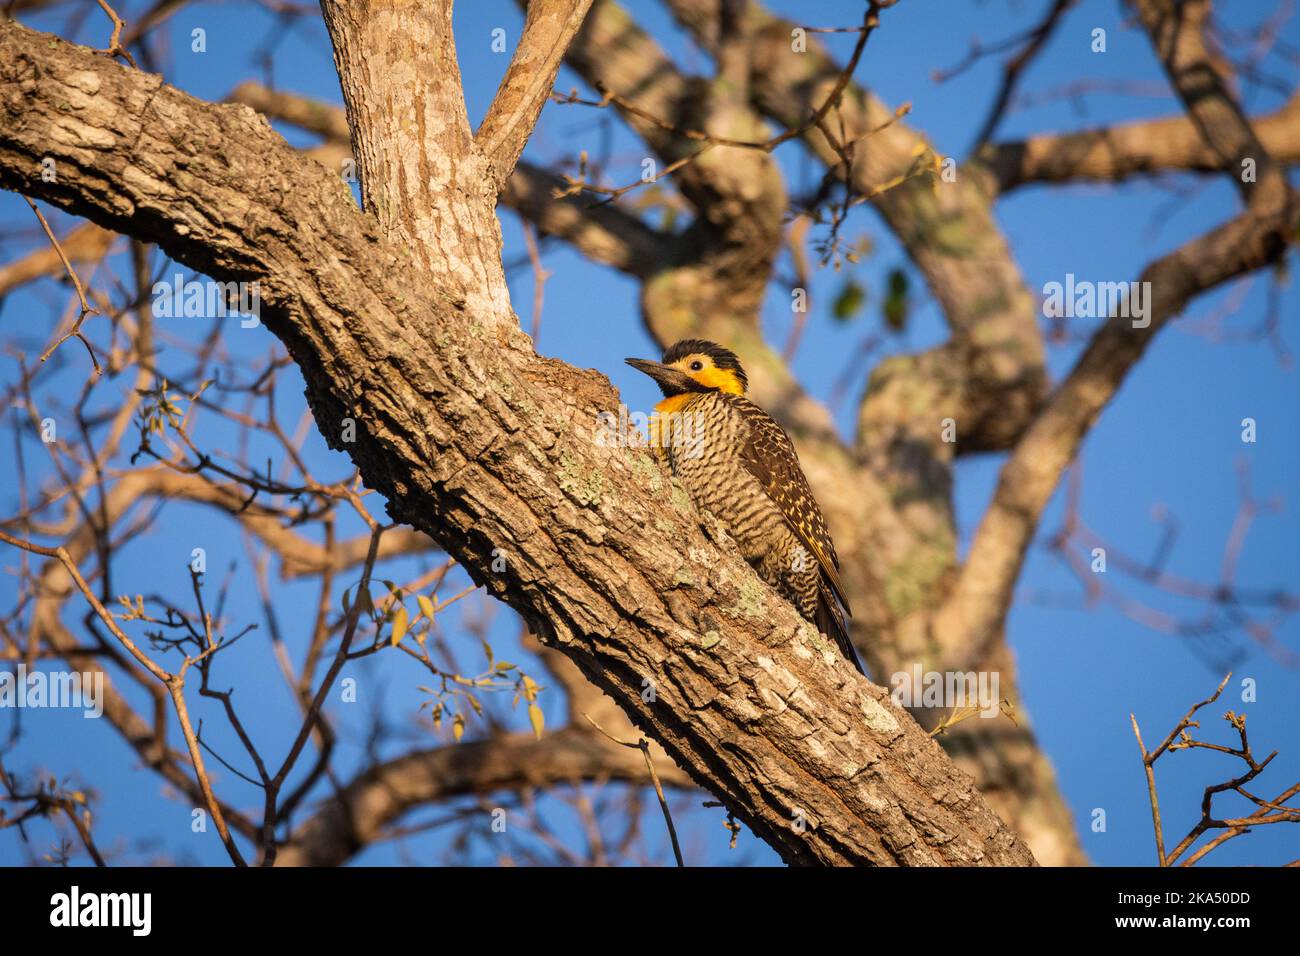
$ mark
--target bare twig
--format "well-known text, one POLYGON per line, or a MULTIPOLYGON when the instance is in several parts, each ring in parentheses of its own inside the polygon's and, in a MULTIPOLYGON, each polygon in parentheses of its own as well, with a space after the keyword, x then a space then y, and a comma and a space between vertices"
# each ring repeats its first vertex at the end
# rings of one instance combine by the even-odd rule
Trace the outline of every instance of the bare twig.
POLYGON ((99 6, 112 21, 113 27, 109 45, 106 49, 95 51, 112 57, 121 56, 133 67, 138 67, 134 59, 128 50, 119 43, 125 23, 112 7, 108 4, 107 0, 97 0, 99 6))
POLYGON ((598 731, 616 744, 633 749, 639 749, 642 753, 665 819, 677 865, 679 867, 685 866, 677 834, 659 776, 651 758, 648 739, 642 737, 635 743, 619 739, 606 731, 593 719, 588 714, 583 714, 584 718, 598 731))
POLYGON ((1171 732, 1154 751, 1146 751, 1135 715, 1129 715, 1140 750, 1147 782, 1156 840, 1158 865, 1162 867, 1174 865, 1208 830, 1220 829, 1229 831, 1217 837, 1180 864, 1189 867, 1221 844, 1254 826, 1288 822, 1300 823, 1300 809, 1283 805, 1300 790, 1299 782, 1273 800, 1259 798, 1245 789, 1245 785, 1262 773, 1277 754, 1276 750, 1261 761, 1255 758, 1247 737, 1245 716, 1228 711, 1223 718, 1238 732, 1240 746, 1232 747, 1193 739, 1187 730, 1199 727, 1195 714, 1217 700, 1231 677, 1229 672, 1210 697, 1192 706, 1171 732), (1154 771, 1154 763, 1165 753, 1183 749, 1204 749, 1240 758, 1247 766, 1245 773, 1221 783, 1207 786, 1203 794, 1200 818, 1173 850, 1166 853, 1154 771), (1259 809, 1247 817, 1216 819, 1213 815, 1213 796, 1232 790, 1254 803, 1259 809))
POLYGON ((93 348, 81 331, 82 324, 89 315, 99 314, 98 310, 91 307, 87 300, 84 289, 64 250, 58 241, 44 216, 31 198, 24 197, 33 211, 57 254, 74 286, 79 300, 81 312, 70 330, 47 348, 40 358, 40 362, 44 363, 62 343, 73 337, 79 339, 86 348, 91 359, 95 375, 100 375, 101 369, 93 348))
POLYGON ((1016 86, 1024 72, 1044 47, 1063 15, 1077 0, 1053 0, 1051 7, 1041 22, 1024 35, 1025 45, 1004 64, 1001 82, 993 103, 976 139, 972 152, 978 152, 996 130, 1010 103, 1016 86))

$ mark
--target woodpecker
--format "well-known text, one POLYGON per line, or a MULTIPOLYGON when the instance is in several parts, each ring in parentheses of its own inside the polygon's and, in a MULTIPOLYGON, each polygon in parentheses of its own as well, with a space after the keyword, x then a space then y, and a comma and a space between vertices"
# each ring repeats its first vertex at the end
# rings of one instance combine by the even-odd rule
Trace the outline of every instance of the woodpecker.
POLYGON ((837 646, 841 654, 865 674, 848 635, 846 616, 852 613, 839 576, 839 563, 832 539, 788 435, 774 419, 745 397, 749 380, 735 353, 713 342, 689 338, 668 347, 660 362, 631 358, 625 361, 657 382, 665 398, 657 404, 651 442, 665 450, 670 466, 699 507, 713 513, 737 543, 742 554, 764 580, 795 605, 802 616, 837 646))

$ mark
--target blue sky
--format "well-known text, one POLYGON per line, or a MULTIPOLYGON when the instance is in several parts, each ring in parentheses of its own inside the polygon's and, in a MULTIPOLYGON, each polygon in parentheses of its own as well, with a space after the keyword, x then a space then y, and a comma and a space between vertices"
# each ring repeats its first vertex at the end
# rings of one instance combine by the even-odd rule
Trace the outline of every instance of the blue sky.
MULTIPOLYGON (((1257 500, 1281 499, 1282 510, 1254 522, 1239 559, 1237 581, 1261 589, 1296 589, 1299 561, 1297 377, 1266 341, 1221 342, 1194 331, 1195 322, 1231 302, 1225 329, 1249 330, 1263 320, 1271 276, 1260 276, 1247 288, 1204 297, 1158 339, 1084 444, 1080 515, 1112 548, 1145 559, 1154 553, 1166 513, 1180 529, 1166 569, 1191 579, 1214 583, 1237 510, 1238 467, 1246 462, 1257 500), (1242 443, 1240 422, 1249 416, 1258 422, 1258 442, 1242 443)), ((1112 603, 1081 608, 1079 585, 1046 548, 1032 549, 1008 624, 1026 706, 1077 819, 1084 847, 1098 865, 1147 864, 1153 860, 1150 813, 1128 714, 1135 713, 1149 742, 1162 737, 1193 702, 1208 696, 1230 661, 1235 679, 1204 722, 1207 739, 1229 741, 1219 715, 1227 706, 1245 712, 1257 752, 1281 751, 1258 788, 1271 796, 1300 775, 1300 677, 1239 632, 1190 640, 1145 627, 1112 603), (1258 701, 1243 704, 1236 689, 1242 677, 1257 681, 1258 701), (1104 834, 1087 828, 1096 807, 1107 811, 1104 834)), ((1029 187, 999 201, 997 214, 1031 289, 1065 276, 1110 281, 1134 280, 1145 264, 1233 214, 1239 202, 1229 182, 1169 176, 1117 186, 1029 187)), ((1037 21, 1045 3, 901 0, 872 39, 856 77, 889 104, 913 103, 908 122, 927 133, 940 153, 964 158, 996 87, 1000 59, 989 58, 944 84, 931 75, 962 60, 971 37, 999 40, 1037 21)), ((113 573, 115 592, 185 594, 190 550, 206 547, 213 589, 229 570, 232 630, 254 622, 263 627, 223 656, 219 671, 232 684, 265 753, 278 762, 297 729, 294 708, 271 656, 247 551, 231 524, 199 506, 171 504, 122 548, 113 573)), ((23 714, 23 736, 5 764, 18 773, 45 771, 95 789, 98 839, 127 859, 222 864, 226 858, 213 833, 191 834, 188 811, 103 722, 46 709, 23 714)), ((1079 80, 1123 81, 1126 91, 1042 102, 1007 114, 995 141, 1177 112, 1145 37, 1127 24, 1120 4, 1087 0, 1069 14, 1020 87, 1036 94, 1079 80), (1090 52, 1091 32, 1107 30, 1107 52, 1090 52)), ((219 99, 244 78, 268 79, 253 59, 274 38, 271 80, 282 89, 340 102, 325 30, 311 17, 284 31, 255 3, 192 3, 171 19, 167 81, 201 98, 219 99), (189 52, 194 28, 207 31, 207 53, 189 52)), ((553 242, 543 247, 547 281, 539 351, 607 374, 633 410, 653 403, 653 386, 621 361, 654 350, 639 321, 636 284, 553 242)), ((845 233, 869 237, 873 251, 853 272, 869 294, 865 313, 845 324, 831 319, 829 306, 846 275, 820 272, 811 288, 815 309, 793 368, 811 393, 826 399, 854 348, 877 329, 885 277, 906 259, 869 208, 856 209, 845 233)), ((382 652, 347 668, 361 691, 357 705, 331 704, 342 742, 337 767, 345 779, 364 756, 368 720, 378 712, 393 733, 385 755, 432 744, 440 736, 418 721, 420 673, 382 652)), ((513 45, 523 18, 504 0, 461 1, 455 23, 470 116, 482 117, 508 60, 491 49, 492 30, 501 27, 513 45)), ((1194 822, 1202 788, 1237 768, 1216 754, 1178 752, 1157 766, 1169 833, 1194 822)), ((606 113, 550 104, 526 155, 552 165, 582 148, 599 150, 606 113)), ((45 281, 0 303, 0 337, 38 355, 68 292, 45 281)), ((776 862, 774 855, 746 833, 730 852, 718 811, 693 809, 678 816, 688 853, 700 863, 776 862)), ((992 493, 1002 456, 980 456, 957 464, 957 514, 964 548, 992 493)), ((1300 829, 1275 826, 1234 841, 1215 856, 1220 864, 1269 864, 1300 858, 1300 829)), ((37 395, 56 415, 85 377, 85 353, 72 342, 37 380, 37 395)), ((626 5, 681 63, 700 72, 710 67, 654 1, 628 0, 626 5)), ((296 582, 276 582, 276 610, 291 647, 300 651, 314 606, 315 590, 296 582)), ((375 846, 358 857, 363 863, 438 862, 452 835, 442 828, 417 838, 375 846)), ((945 329, 918 279, 909 327, 887 350, 916 350, 943 340, 945 329)), ((475 594, 462 605, 470 616, 492 615, 488 629, 499 656, 522 662, 514 613, 475 594)), ((31 213, 20 198, 0 193, 1 262, 33 245, 31 213)), ((811 26, 849 25, 860 17, 860 2, 770 3, 769 7, 811 26)), ((1118 593, 1174 614, 1196 616, 1202 608, 1144 588, 1111 569, 1107 580, 1118 593)), ((274 343, 268 332, 229 326, 221 343, 237 361, 262 362, 274 343)), ((611 179, 634 179, 645 147, 614 124, 611 179)), ((351 468, 312 430, 304 454, 321 479, 342 477, 351 468)), ((792 191, 820 176, 793 142, 777 152, 792 191)), ((783 343, 790 320, 788 295, 775 287, 762 317, 771 341, 783 343)), ((292 369, 282 376, 277 398, 281 421, 295 424, 304 409, 300 383, 292 369)), ((205 446, 234 452, 235 434, 218 420, 199 416, 196 435, 205 446)), ((526 265, 509 272, 516 310, 529 324, 533 279, 526 265)), ((257 790, 219 771, 219 791, 238 806, 257 807, 257 790)), ((446 630, 467 672, 482 666, 476 641, 452 625, 446 630)), ((526 261, 519 221, 503 210, 506 263, 526 261)), ((0 556, 0 608, 14 604, 16 555, 0 556)), ((391 562, 383 576, 406 580, 438 562, 433 556, 391 562)), ((564 806, 543 802, 558 833, 581 844, 580 830, 564 806)), ((1295 292, 1281 275, 1282 336, 1293 348, 1295 292)), ((1275 109, 1283 98, 1273 90, 1246 88, 1242 94, 1251 113, 1275 109)), ((111 408, 131 384, 126 376, 97 384, 95 404, 111 408)), ((1067 372, 1081 346, 1074 340, 1049 351, 1053 377, 1067 372)), ((210 320, 177 320, 166 334, 192 341, 209 334, 210 320)), ((659 862, 668 859, 657 807, 642 822, 659 862)), ((223 755, 236 750, 214 709, 204 732, 223 755)), ((23 445, 33 475, 48 474, 48 455, 30 434, 23 445)), ((17 511, 17 489, 10 470, 0 465, 0 508, 17 511)), ((0 832, 0 863, 21 862, 25 853, 11 830, 0 832)), ((837 418, 846 435, 865 378, 861 370, 837 418)), ((1300 624, 1293 617, 1274 632, 1277 643, 1300 653, 1300 624)), ((1251 25, 1259 5, 1223 4, 1230 25, 1251 25)), ((108 33, 92 14, 74 38, 100 46, 108 33)), ((1059 491, 1040 530, 1043 539, 1060 525, 1064 501, 1059 491)), ((494 863, 490 837, 471 841, 468 860, 494 863)), ((506 697, 489 702, 512 727, 527 726, 506 697)), ((553 725, 564 719, 559 700, 544 690, 541 703, 553 725)), ((17 365, 11 353, 0 355, 0 382, 13 383, 17 365)), ((65 16, 46 15, 27 22, 64 34, 65 16)), ((1292 87, 1295 70, 1275 57, 1267 67, 1292 87)), ((844 57, 853 39, 832 34, 826 41, 844 57)), ((1300 44, 1300 26, 1289 20, 1281 38, 1300 44)), ((1088 320, 1072 320, 1076 341, 1092 330, 1088 320)), ((7 737, 14 715, 0 712, 0 738, 7 737)), ((145 3, 117 4, 128 21, 145 3)), ((32 850, 40 850, 50 831, 37 827, 32 850)), ((582 85, 567 69, 556 85, 582 85)), ((71 228, 70 218, 51 215, 57 230, 71 228)), ((125 276, 125 255, 109 264, 125 276)))

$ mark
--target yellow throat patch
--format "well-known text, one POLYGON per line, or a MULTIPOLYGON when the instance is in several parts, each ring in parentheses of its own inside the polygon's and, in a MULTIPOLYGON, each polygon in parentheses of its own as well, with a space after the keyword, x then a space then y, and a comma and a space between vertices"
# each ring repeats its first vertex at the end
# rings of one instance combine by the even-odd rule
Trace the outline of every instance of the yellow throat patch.
MULTIPOLYGON (((654 446, 661 446, 669 436, 669 430, 664 427, 666 419, 682 412, 688 404, 704 393, 697 392, 685 392, 665 398, 654 406, 656 414, 652 417, 650 425, 650 443, 654 446)), ((743 395, 744 391, 739 378, 733 370, 711 367, 695 372, 685 372, 693 379, 706 387, 730 394, 743 395)))

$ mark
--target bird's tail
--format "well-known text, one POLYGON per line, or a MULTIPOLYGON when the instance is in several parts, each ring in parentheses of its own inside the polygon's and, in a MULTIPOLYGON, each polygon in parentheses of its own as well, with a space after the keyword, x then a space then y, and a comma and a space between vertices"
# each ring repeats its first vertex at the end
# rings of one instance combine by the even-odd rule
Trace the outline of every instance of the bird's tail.
POLYGON ((825 586, 819 589, 814 622, 820 632, 835 642, 842 656, 852 663, 860 673, 866 676, 866 672, 849 637, 846 618, 836 599, 825 586))

